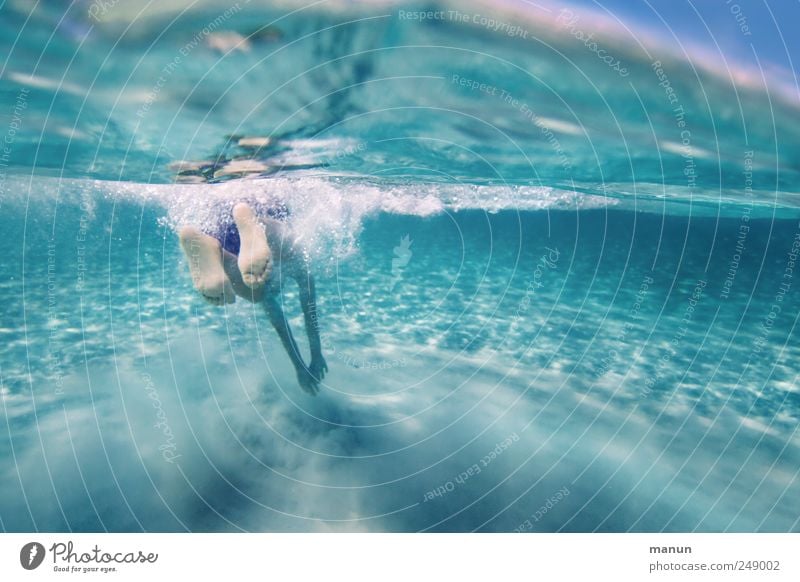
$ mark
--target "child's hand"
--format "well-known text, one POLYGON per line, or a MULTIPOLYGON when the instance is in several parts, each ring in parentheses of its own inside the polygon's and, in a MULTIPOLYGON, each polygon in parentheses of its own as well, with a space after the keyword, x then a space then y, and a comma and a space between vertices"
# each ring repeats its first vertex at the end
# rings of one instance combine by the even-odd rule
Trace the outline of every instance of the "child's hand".
POLYGON ((297 369, 297 378, 301 388, 306 392, 313 396, 315 396, 319 391, 319 381, 312 373, 309 369, 304 366, 297 369))
POLYGON ((312 359, 310 364, 309 369, 313 377, 319 381, 323 380, 328 369, 326 362, 321 354, 316 357, 312 359))

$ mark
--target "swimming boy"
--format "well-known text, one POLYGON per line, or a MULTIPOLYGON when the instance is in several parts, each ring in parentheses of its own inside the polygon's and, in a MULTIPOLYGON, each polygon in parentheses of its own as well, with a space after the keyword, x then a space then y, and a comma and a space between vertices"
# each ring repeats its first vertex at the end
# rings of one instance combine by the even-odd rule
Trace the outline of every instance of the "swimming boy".
POLYGON ((193 226, 183 226, 179 232, 181 246, 188 260, 194 287, 211 304, 222 305, 234 302, 236 295, 252 302, 263 302, 266 312, 293 364, 301 388, 314 396, 319 390, 319 385, 328 369, 322 354, 317 317, 314 280, 307 268, 303 255, 286 233, 285 221, 289 212, 281 205, 266 206, 255 203, 256 210, 247 203, 239 203, 234 206, 231 219, 221 225, 216 232, 208 234, 193 226), (297 281, 311 354, 310 364, 306 365, 302 357, 282 308, 282 286, 284 275, 297 281))

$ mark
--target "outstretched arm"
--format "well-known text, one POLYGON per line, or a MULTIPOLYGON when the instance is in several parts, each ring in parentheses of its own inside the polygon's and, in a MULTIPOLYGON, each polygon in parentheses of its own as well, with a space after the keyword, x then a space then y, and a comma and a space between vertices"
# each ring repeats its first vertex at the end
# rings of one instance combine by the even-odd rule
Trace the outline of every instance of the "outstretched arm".
POLYGON ((269 293, 264 299, 264 303, 268 316, 280 339, 295 369, 299 383, 302 389, 312 395, 316 395, 319 390, 319 382, 304 363, 288 322, 286 318, 280 303, 281 293, 269 293))
POLYGON ((317 310, 315 285, 313 276, 305 269, 295 276, 299 289, 301 306, 304 316, 306 332, 309 340, 311 359, 309 369, 316 380, 321 381, 327 371, 327 365, 322 354, 319 327, 319 315, 317 310))

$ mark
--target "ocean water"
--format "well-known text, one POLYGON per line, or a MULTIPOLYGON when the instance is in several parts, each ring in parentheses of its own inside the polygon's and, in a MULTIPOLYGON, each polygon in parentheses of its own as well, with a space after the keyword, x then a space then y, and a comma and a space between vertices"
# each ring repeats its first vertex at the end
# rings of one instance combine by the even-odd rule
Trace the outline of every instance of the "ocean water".
MULTIPOLYGON (((755 71, 629 27, 575 8, 509 2, 407 5, 388 3, 161 3, 156 8, 112 2, 6 2, 0 6, 0 214, 0 296, 4 305, 0 333, 0 530, 14 531, 800 531, 800 391, 797 380, 800 273, 800 130, 797 86, 774 79, 769 66, 755 71), (212 308, 195 293, 174 229, 181 224, 212 225, 236 200, 275 197, 291 210, 289 225, 316 276, 322 341, 329 371, 316 398, 303 393, 261 306, 243 302, 212 308)), ((295 286, 286 284, 283 298, 298 340, 307 350, 295 286)))

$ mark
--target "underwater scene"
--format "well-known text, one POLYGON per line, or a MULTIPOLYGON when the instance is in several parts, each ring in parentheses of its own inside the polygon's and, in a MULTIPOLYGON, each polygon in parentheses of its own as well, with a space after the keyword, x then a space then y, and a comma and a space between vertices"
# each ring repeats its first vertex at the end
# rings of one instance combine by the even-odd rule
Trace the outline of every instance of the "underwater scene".
POLYGON ((8 0, 0 5, 0 299, 0 531, 97 532, 800 532, 800 329, 800 92, 792 63, 800 44, 786 27, 800 15, 800 7, 778 2, 564 2, 508 0, 457 2, 190 0, 149 2, 8 0), (247 223, 234 209, 251 209, 247 223))

